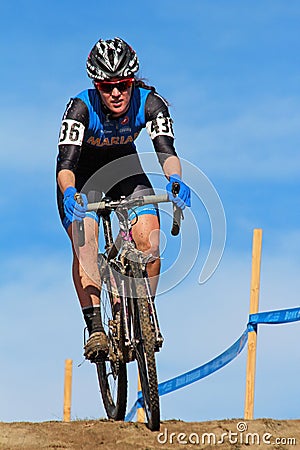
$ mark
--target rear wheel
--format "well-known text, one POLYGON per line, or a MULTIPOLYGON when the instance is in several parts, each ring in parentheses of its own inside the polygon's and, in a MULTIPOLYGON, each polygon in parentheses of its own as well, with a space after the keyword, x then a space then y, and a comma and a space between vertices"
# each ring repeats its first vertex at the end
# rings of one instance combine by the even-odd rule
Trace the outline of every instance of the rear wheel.
POLYGON ((148 295, 144 278, 145 276, 136 264, 132 263, 131 270, 133 277, 133 292, 135 300, 134 305, 135 312, 134 319, 135 352, 138 366, 142 390, 144 405, 148 428, 154 431, 158 431, 160 427, 160 410, 157 375, 155 357, 155 338, 151 322, 149 310, 148 295))
POLYGON ((108 265, 104 262, 106 269, 103 271, 103 263, 100 262, 101 290, 101 310, 103 326, 108 338, 109 344, 109 353, 106 361, 97 361, 96 364, 98 381, 104 405, 108 418, 115 420, 124 420, 127 402, 127 373, 126 364, 123 359, 122 352, 124 336, 121 318, 120 317, 120 295, 117 280, 108 265))

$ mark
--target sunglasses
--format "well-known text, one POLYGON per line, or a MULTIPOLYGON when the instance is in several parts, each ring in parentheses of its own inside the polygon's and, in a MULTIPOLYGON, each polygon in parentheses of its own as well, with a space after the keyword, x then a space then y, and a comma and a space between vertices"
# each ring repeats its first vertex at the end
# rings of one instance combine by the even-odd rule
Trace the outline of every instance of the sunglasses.
POLYGON ((116 88, 121 92, 123 92, 133 85, 134 81, 134 78, 126 78, 128 79, 123 79, 116 81, 95 81, 94 84, 98 90, 99 90, 105 93, 110 93, 112 92, 114 88, 116 88))

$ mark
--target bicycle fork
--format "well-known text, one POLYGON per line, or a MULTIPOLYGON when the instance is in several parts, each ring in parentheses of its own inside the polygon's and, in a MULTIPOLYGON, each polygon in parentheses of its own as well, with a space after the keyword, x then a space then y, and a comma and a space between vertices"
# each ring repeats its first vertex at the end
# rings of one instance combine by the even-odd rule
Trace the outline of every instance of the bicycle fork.
MULTIPOLYGON (((155 339, 155 351, 159 351, 162 346, 164 340, 160 330, 157 313, 153 299, 151 295, 149 283, 147 279, 144 280, 146 286, 147 292, 147 298, 149 310, 150 317, 153 328, 155 339)), ((126 281, 122 280, 121 285, 121 299, 123 312, 124 326, 124 343, 130 354, 132 352, 137 342, 132 343, 132 337, 130 332, 129 317, 129 313, 128 309, 125 282, 126 281)), ((130 358, 130 361, 134 359, 133 354, 130 358)))
POLYGON ((155 336, 155 351, 159 351, 159 350, 162 346, 164 339, 161 333, 159 325, 158 318, 154 301, 154 297, 151 294, 149 282, 149 280, 145 278, 144 281, 146 286, 147 292, 147 297, 149 308, 150 317, 151 319, 154 330, 155 336))

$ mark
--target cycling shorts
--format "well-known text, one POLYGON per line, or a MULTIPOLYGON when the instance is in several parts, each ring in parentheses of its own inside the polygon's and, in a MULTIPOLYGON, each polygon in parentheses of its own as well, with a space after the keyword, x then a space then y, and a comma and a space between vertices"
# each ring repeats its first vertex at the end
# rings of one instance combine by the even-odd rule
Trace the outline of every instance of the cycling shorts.
MULTIPOLYGON (((115 200, 119 199, 122 195, 126 197, 133 197, 147 195, 151 195, 155 194, 146 174, 140 174, 128 178, 118 184, 105 195, 115 200)), ((103 193, 92 185, 89 185, 85 180, 80 177, 76 177, 76 188, 78 192, 86 193, 89 203, 98 202, 103 198, 103 193)), ((134 224, 138 216, 148 214, 157 216, 159 220, 159 213, 158 206, 154 204, 140 206, 129 209, 128 214, 129 218, 134 224)), ((65 215, 63 203, 63 196, 58 186, 57 187, 57 201, 59 213, 63 227, 67 230, 72 222, 65 215)), ((86 213, 86 217, 90 217, 99 223, 101 215, 97 214, 97 212, 92 211, 86 213)))
MULTIPOLYGON (((132 208, 131 207, 128 211, 128 217, 133 223, 133 224, 137 221, 138 217, 139 216, 147 214, 153 215, 159 217, 159 213, 158 208, 157 206, 153 204, 148 204, 150 205, 145 205, 132 208)), ((87 217, 94 219, 99 225, 101 215, 99 215, 94 211, 90 211, 86 213, 86 217, 87 217)), ((66 231, 71 223, 66 217, 65 217, 63 221, 63 226, 65 227, 66 231)))

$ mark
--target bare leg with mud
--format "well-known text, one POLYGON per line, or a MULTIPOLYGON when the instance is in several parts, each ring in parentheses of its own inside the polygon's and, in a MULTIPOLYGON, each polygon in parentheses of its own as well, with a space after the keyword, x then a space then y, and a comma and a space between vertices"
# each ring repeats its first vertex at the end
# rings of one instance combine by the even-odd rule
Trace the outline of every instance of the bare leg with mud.
POLYGON ((147 264, 147 271, 149 279, 150 285, 151 293, 153 297, 155 296, 159 279, 160 269, 159 238, 160 240, 160 227, 158 217, 154 215, 148 214, 143 214, 145 215, 138 216, 138 220, 133 226, 132 230, 133 234, 133 238, 135 242, 137 248, 147 254, 151 254, 155 259, 147 264))
POLYGON ((73 258, 73 262, 72 271, 74 284, 82 310, 89 334, 89 338, 85 346, 85 355, 87 359, 93 360, 97 355, 101 355, 105 356, 108 350, 107 338, 104 332, 101 318, 100 299, 100 280, 97 262, 98 248, 98 225, 95 220, 88 218, 84 218, 85 238, 85 246, 78 248, 77 227, 76 223, 70 225, 68 232, 70 238, 72 242, 73 258))

